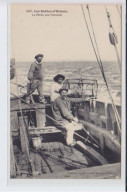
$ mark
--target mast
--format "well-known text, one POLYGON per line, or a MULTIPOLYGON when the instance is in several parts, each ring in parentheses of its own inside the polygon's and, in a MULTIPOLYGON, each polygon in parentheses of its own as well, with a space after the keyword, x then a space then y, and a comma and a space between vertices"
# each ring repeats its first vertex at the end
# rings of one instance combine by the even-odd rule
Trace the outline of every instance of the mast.
MULTIPOLYGON (((121 120, 116 107, 113 100, 109 86, 108 81, 107 81, 103 67, 103 66, 100 55, 97 42, 94 31, 91 18, 88 5, 87 5, 86 9, 87 7, 89 16, 92 29, 92 31, 94 36, 95 46, 93 42, 93 41, 89 28, 86 18, 85 13, 83 7, 83 5, 81 5, 83 15, 86 25, 90 39, 92 45, 97 61, 98 64, 100 69, 105 83, 107 88, 112 105, 114 112, 118 127, 118 128, 121 133, 121 120)), ((110 24, 111 26, 111 23, 110 24)))

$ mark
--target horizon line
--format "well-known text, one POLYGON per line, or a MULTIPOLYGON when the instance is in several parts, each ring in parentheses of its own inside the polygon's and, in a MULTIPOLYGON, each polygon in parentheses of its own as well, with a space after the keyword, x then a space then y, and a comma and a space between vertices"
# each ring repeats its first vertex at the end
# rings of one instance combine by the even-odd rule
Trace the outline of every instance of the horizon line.
MULTIPOLYGON (((99 63, 95 60, 61 60, 55 61, 57 60, 52 61, 54 60, 50 61, 43 61, 42 59, 42 63, 51 62, 94 62, 99 63)), ((117 61, 111 60, 104 60, 101 62, 112 62, 117 63, 117 61)), ((17 61, 15 60, 15 62, 33 62, 34 60, 34 59, 30 61, 17 61)), ((14 60, 15 58, 10 58, 10 60, 14 60)))

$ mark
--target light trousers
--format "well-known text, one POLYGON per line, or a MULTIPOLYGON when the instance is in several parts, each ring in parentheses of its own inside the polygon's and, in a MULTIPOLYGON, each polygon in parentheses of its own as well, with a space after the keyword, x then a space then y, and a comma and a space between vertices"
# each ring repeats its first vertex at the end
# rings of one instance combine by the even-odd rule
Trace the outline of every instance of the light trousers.
POLYGON ((65 131, 66 144, 69 145, 73 143, 73 141, 74 131, 79 130, 81 130, 83 126, 80 124, 76 122, 73 121, 70 123, 65 124, 66 133, 65 131))

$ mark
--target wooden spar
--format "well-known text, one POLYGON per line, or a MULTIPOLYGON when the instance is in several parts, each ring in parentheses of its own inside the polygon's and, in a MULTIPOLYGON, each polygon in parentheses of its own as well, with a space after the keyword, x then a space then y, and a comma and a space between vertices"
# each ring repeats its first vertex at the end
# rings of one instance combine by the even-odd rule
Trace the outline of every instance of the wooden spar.
POLYGON ((19 127, 18 122, 18 118, 17 111, 14 111, 10 113, 11 127, 11 131, 17 130, 19 127))
POLYGON ((28 136, 26 130, 27 132, 26 125, 27 118, 25 115, 24 117, 22 116, 20 117, 19 118, 20 132, 21 145, 22 151, 25 155, 26 153, 26 157, 32 173, 33 175, 35 174, 35 170, 34 165, 30 158, 30 152, 29 143, 28 136))
POLYGON ((45 107, 43 106, 44 107, 38 110, 40 111, 36 110, 36 115, 37 127, 40 128, 45 127, 46 120, 45 113, 45 107), (43 114, 42 115, 42 113, 43 113, 43 114))
POLYGON ((91 147, 86 145, 80 141, 77 141, 76 145, 74 146, 82 152, 82 153, 86 154, 95 161, 98 162, 103 165, 106 164, 108 164, 107 160, 101 155, 92 148, 91 147))
MULTIPOLYGON (((34 164, 31 158, 30 154, 30 150, 28 136, 26 131, 27 131, 25 123, 26 125, 27 121, 27 117, 25 116, 23 120, 23 117, 19 117, 20 128, 21 144, 22 148, 22 152, 26 153, 28 159, 28 163, 29 162, 31 167, 32 175, 35 175, 33 176, 37 175, 34 164)), ((47 162, 45 158, 44 159, 42 152, 41 155, 47 164, 47 162)), ((36 151, 39 153, 39 150, 36 151)), ((51 167, 50 170, 52 173, 51 167)))
POLYGON ((13 113, 12 112, 10 116, 11 120, 11 124, 10 127, 11 125, 10 140, 10 177, 13 178, 11 177, 16 177, 17 174, 20 174, 20 172, 18 168, 14 153, 13 141, 12 136, 12 131, 15 129, 17 129, 18 123, 17 117, 18 119, 17 114, 16 112, 13 113))
MULTIPOLYGON (((42 150, 40 149, 39 148, 36 152, 42 157, 50 171, 52 174, 53 171, 51 167, 46 159, 43 154, 42 150)), ((32 151, 34 151, 33 148, 32 151)))
POLYGON ((104 154, 105 144, 105 139, 103 134, 100 134, 99 140, 100 142, 101 153, 104 154))
POLYGON ((21 147, 23 153, 26 153, 27 157, 29 158, 29 144, 27 135, 26 131, 26 127, 24 121, 25 121, 27 120, 23 118, 26 118, 26 116, 22 117, 23 116, 19 117, 20 132, 21 146, 21 147))
POLYGON ((10 135, 10 177, 13 178, 11 177, 16 177, 16 170, 15 161, 14 150, 12 141, 12 137, 10 135))
POLYGON ((100 134, 102 134, 104 138, 105 146, 106 146, 111 150, 116 153, 120 155, 121 151, 121 147, 118 137, 116 135, 112 135, 110 132, 103 129, 99 127, 95 126, 95 125, 85 121, 81 120, 80 121, 84 126, 88 127, 91 134, 92 135, 99 139, 100 139, 100 134))

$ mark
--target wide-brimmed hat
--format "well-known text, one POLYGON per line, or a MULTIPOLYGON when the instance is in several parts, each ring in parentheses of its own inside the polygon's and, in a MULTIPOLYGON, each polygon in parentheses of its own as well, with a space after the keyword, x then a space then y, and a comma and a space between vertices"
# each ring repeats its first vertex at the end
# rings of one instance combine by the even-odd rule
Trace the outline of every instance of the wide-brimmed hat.
POLYGON ((59 78, 62 78, 63 81, 65 78, 63 75, 59 74, 57 75, 53 78, 55 82, 57 82, 59 78))
POLYGON ((42 57, 43 59, 43 54, 37 54, 35 57, 36 60, 38 57, 42 57))
POLYGON ((59 93, 60 93, 64 90, 68 92, 68 89, 64 87, 62 87, 61 89, 60 87, 59 93))

